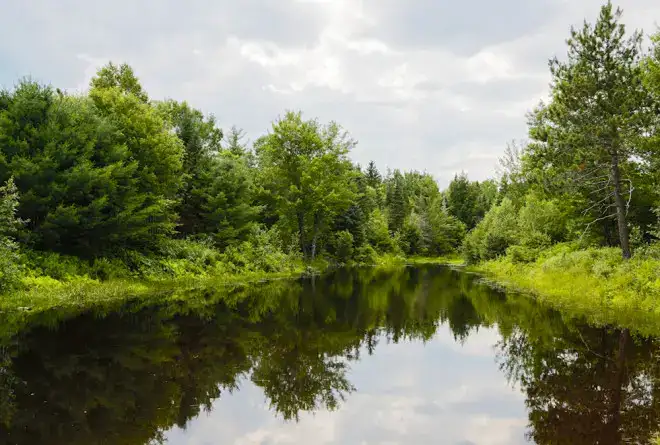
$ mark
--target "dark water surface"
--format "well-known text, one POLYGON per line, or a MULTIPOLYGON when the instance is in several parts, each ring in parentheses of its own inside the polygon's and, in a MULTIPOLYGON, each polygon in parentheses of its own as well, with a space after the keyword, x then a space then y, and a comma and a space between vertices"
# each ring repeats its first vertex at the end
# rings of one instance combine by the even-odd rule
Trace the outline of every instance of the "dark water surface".
POLYGON ((25 445, 167 444, 456 444, 647 444, 660 425, 660 357, 657 339, 641 338, 627 331, 590 326, 533 303, 532 299, 500 293, 477 281, 474 276, 436 266, 388 270, 345 270, 313 279, 264 283, 247 289, 222 290, 225 303, 209 304, 221 291, 187 295, 186 303, 148 305, 135 303, 78 314, 53 313, 28 320, 14 329, 0 329, 0 443, 25 445))

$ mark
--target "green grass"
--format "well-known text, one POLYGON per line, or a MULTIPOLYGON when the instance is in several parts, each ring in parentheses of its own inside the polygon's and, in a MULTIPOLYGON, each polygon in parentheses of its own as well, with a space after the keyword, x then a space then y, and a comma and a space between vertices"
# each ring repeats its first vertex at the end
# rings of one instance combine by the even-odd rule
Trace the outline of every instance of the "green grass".
POLYGON ((75 277, 66 282, 59 281, 48 277, 40 277, 24 288, 2 296, 0 300, 0 312, 16 310, 43 311, 55 308, 76 307, 86 307, 111 301, 138 298, 161 294, 165 291, 173 289, 182 290, 206 289, 221 286, 243 284, 267 279, 288 278, 293 278, 301 275, 304 269, 301 267, 281 272, 246 272, 236 275, 231 274, 191 276, 153 281, 142 280, 115 279, 107 281, 94 280, 84 277, 75 277))
MULTIPOLYGON (((218 263, 212 268, 193 273, 186 269, 180 275, 148 276, 144 278, 115 278, 104 280, 91 278, 87 275, 68 275, 56 279, 50 276, 29 274, 25 276, 19 289, 0 296, 0 313, 17 312, 34 313, 48 311, 52 309, 69 310, 81 310, 110 303, 138 299, 154 301, 165 298, 185 298, 195 292, 226 286, 233 286, 265 280, 299 277, 304 274, 326 272, 332 265, 323 259, 317 259, 311 265, 300 262, 291 262, 283 266, 281 270, 268 272, 258 270, 228 268, 218 263)), ((377 255, 369 266, 380 267, 400 267, 406 264, 446 264, 451 261, 456 262, 456 258, 408 258, 392 254, 377 255)))
POLYGON ((464 266, 464 260, 458 253, 453 255, 447 255, 436 257, 430 257, 416 256, 407 258, 405 261, 406 264, 414 265, 419 264, 433 264, 455 266, 464 266))
POLYGON ((467 269, 484 274, 486 278, 506 288, 528 292, 547 304, 570 314, 587 317, 593 323, 623 326, 654 334, 660 333, 660 260, 655 255, 639 254, 628 261, 622 261, 620 250, 615 248, 593 248, 579 251, 567 244, 561 244, 544 251, 536 261, 529 263, 515 263, 509 256, 471 266, 467 269))

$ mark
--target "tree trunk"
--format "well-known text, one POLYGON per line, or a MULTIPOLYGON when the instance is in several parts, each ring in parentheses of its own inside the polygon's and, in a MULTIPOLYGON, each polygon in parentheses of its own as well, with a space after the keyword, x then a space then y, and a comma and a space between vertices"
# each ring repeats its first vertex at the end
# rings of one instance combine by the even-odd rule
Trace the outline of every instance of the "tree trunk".
POLYGON ((316 252, 317 242, 319 231, 319 227, 320 219, 316 213, 314 216, 313 236, 311 248, 311 256, 312 262, 315 258, 316 252))
POLYGON ((620 244, 622 251, 622 257, 626 260, 631 258, 631 252, 629 242, 629 232, 626 219, 626 204, 621 193, 621 177, 620 173, 618 153, 614 152, 612 155, 611 164, 611 178, 614 188, 614 198, 617 215, 617 221, 620 244))
POLYGON ((304 213, 300 212, 299 212, 297 216, 298 221, 299 239, 301 251, 303 255, 303 259, 305 260, 308 258, 306 245, 305 241, 304 230, 304 213))

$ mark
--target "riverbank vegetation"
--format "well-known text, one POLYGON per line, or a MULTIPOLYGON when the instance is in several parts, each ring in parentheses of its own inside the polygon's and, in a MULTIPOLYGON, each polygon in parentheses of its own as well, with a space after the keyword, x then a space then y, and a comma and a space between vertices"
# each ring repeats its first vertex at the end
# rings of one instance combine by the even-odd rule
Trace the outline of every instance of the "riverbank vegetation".
POLYGON ((551 82, 549 98, 528 114, 529 140, 511 143, 500 163, 500 175, 496 203, 467 235, 462 246, 464 258, 474 269, 485 272, 496 281, 534 292, 554 304, 598 311, 651 311, 660 315, 660 236, 658 219, 660 209, 660 34, 646 42, 641 31, 627 33, 620 21, 621 13, 609 3, 603 7, 595 24, 587 23, 571 30, 566 57, 550 59, 551 82))
POLYGON ((406 256, 436 256, 455 252, 467 227, 449 212, 435 180, 428 173, 391 171, 382 174, 373 162, 364 168, 351 162, 348 155, 357 142, 335 122, 324 124, 291 111, 276 119, 269 130, 250 145, 239 128, 221 129, 215 119, 181 101, 150 99, 130 66, 109 64, 99 70, 85 94, 74 94, 28 79, 20 80, 13 89, 0 92, 0 184, 0 278, 1 306, 36 305, 34 295, 57 295, 51 300, 63 303, 100 282, 131 283, 126 289, 131 294, 138 281, 148 286, 193 278, 201 280, 232 280, 284 275, 322 269, 329 265, 402 263, 406 256))
POLYGON ((0 308, 49 306, 78 301, 101 283, 123 295, 193 279, 198 285, 316 272, 333 265, 388 264, 425 261, 429 257, 455 258, 459 254, 471 268, 488 273, 494 280, 534 292, 556 304, 660 312, 660 270, 660 34, 647 42, 641 31, 626 33, 618 11, 608 2, 595 23, 571 29, 566 57, 550 59, 550 97, 528 114, 529 139, 508 144, 496 179, 475 182, 458 173, 443 192, 430 174, 415 171, 379 170, 373 161, 361 167, 348 158, 356 142, 338 123, 306 119, 301 112, 288 111, 276 119, 264 134, 250 143, 239 128, 221 129, 214 116, 205 114, 184 101, 149 97, 130 66, 109 63, 98 71, 87 92, 73 94, 26 78, 0 96, 0 266, 0 308))

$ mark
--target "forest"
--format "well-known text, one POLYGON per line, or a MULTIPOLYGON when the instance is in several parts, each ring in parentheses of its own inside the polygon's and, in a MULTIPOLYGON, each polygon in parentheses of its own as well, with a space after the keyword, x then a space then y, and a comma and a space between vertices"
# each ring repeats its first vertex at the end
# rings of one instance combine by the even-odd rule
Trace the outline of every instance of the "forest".
POLYGON ((150 98, 130 65, 109 63, 92 78, 87 92, 75 94, 25 78, 0 96, 0 293, 13 295, 76 284, 84 286, 115 280, 155 281, 196 277, 222 277, 321 270, 334 265, 401 263, 412 257, 461 256, 467 264, 502 281, 546 294, 556 300, 574 298, 580 289, 586 291, 584 305, 604 296, 623 305, 634 303, 653 310, 660 299, 660 126, 660 32, 650 39, 638 29, 629 33, 621 22, 621 11, 606 3, 595 22, 570 29, 566 55, 550 59, 550 95, 528 114, 528 138, 510 141, 491 180, 472 181, 462 172, 443 191, 429 172, 380 170, 373 161, 365 166, 355 164, 349 156, 357 141, 339 124, 306 117, 301 111, 286 111, 250 144, 241 128, 221 129, 213 115, 206 114, 184 101, 150 98))

